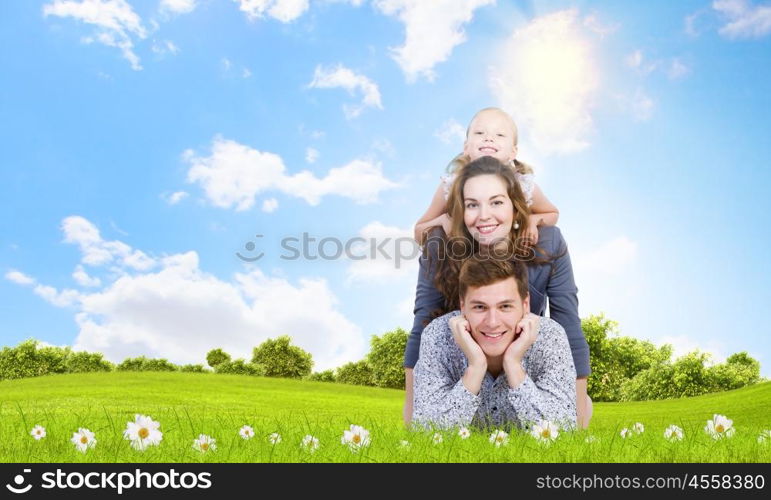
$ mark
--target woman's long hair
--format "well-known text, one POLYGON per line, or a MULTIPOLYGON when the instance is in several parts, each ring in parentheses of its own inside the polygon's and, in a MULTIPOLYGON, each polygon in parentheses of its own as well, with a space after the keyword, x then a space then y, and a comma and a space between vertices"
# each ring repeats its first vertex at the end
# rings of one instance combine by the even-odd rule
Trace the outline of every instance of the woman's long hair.
POLYGON ((447 203, 448 213, 452 222, 449 236, 436 238, 436 232, 426 243, 429 259, 429 267, 436 265, 435 285, 445 298, 445 312, 459 309, 459 287, 458 278, 462 262, 473 255, 481 255, 486 258, 511 260, 516 259, 529 262, 544 263, 550 261, 538 257, 537 249, 526 240, 530 211, 519 183, 513 169, 493 157, 485 156, 467 164, 459 171, 450 191, 447 203), (464 218, 465 207, 463 193, 466 182, 470 179, 482 175, 496 175, 504 184, 514 210, 512 228, 506 238, 489 247, 482 247, 472 236, 465 225, 464 218), (436 252, 428 251, 433 245, 436 252))

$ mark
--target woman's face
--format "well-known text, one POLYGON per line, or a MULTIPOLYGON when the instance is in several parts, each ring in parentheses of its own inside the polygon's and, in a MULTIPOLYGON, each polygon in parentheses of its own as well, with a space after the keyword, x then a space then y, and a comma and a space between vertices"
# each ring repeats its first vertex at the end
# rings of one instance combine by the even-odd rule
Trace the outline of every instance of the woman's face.
POLYGON ((513 225, 514 213, 513 205, 508 193, 507 186, 503 179, 494 174, 486 174, 473 177, 467 180, 463 188, 464 222, 471 236, 482 245, 489 245, 506 238, 509 234, 513 225))

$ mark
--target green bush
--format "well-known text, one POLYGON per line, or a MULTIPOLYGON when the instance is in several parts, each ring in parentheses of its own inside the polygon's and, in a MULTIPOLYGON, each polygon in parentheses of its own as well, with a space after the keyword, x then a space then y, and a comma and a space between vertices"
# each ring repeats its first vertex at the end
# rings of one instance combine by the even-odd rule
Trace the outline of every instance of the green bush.
POLYGON ((143 356, 141 356, 134 358, 127 358, 116 367, 116 370, 121 371, 165 371, 169 372, 178 370, 178 367, 165 359, 154 359, 143 356))
POLYGON ((291 345, 291 338, 285 335, 274 339, 269 339, 253 349, 252 363, 263 365, 266 371, 266 376, 274 377, 301 378, 310 375, 313 363, 311 354, 296 346, 291 345))
POLYGON ((408 333, 400 327, 381 336, 373 336, 371 340, 371 348, 366 359, 372 371, 372 381, 375 386, 401 389, 405 388, 405 372, 403 367, 404 355, 408 337, 408 333))
POLYGON ((326 371, 310 373, 305 379, 310 381, 325 382, 335 382, 336 380, 335 375, 333 370, 324 370, 326 371))
POLYGON ((372 369, 365 359, 357 362, 350 362, 338 368, 336 372, 336 379, 338 383, 342 383, 356 385, 374 386, 373 373, 372 369))
POLYGON ((659 348, 650 342, 628 337, 618 337, 618 324, 600 315, 582 319, 582 327, 590 349, 591 374, 588 379, 588 392, 594 401, 620 401, 624 395, 623 386, 641 372, 669 361, 672 350, 671 346, 666 345, 659 348))
POLYGON ((81 352, 71 352, 65 361, 66 373, 108 372, 114 371, 114 364, 104 359, 102 353, 91 353, 83 351, 81 352))
POLYGON ((0 380, 7 379, 14 379, 39 376, 56 373, 66 373, 65 359, 70 353, 70 348, 50 347, 37 348, 39 342, 31 338, 22 342, 15 347, 4 347, 0 353, 0 380))
POLYGON ((258 376, 264 376, 266 371, 264 366, 260 365, 261 364, 248 363, 243 359, 237 359, 233 361, 225 361, 217 364, 214 371, 219 374, 232 374, 258 376))
POLYGON ((760 363, 751 357, 745 352, 739 352, 728 357, 725 363, 716 365, 710 368, 710 375, 716 390, 730 390, 757 383, 760 381, 760 363))
POLYGON ((207 362, 210 367, 215 368, 220 364, 224 362, 231 362, 231 356, 220 348, 210 350, 207 354, 206 357, 207 362))
POLYGON ((180 366, 179 370, 180 372, 195 373, 208 373, 209 371, 205 369, 205 367, 201 364, 188 364, 180 366))

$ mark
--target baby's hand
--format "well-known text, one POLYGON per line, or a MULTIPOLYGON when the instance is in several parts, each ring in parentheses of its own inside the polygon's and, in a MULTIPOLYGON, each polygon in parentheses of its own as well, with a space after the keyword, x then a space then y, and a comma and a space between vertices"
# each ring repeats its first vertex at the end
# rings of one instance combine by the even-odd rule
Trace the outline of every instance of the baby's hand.
POLYGON ((439 221, 446 235, 449 235, 450 233, 452 223, 452 219, 450 217, 447 213, 443 213, 439 218, 439 221))
POLYGON ((538 228, 537 224, 541 219, 540 215, 536 214, 529 215, 529 222, 527 230, 524 236, 529 245, 533 245, 537 244, 538 240, 538 228))

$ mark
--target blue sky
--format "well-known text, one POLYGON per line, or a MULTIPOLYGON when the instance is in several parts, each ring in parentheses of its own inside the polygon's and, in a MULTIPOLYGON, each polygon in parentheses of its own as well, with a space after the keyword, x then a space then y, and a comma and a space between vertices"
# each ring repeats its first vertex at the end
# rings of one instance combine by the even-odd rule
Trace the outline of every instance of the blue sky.
POLYGON ((105 352, 114 362, 131 355, 163 356, 177 362, 202 362, 207 349, 220 346, 240 357, 264 339, 285 333, 314 354, 318 370, 361 358, 372 334, 410 325, 416 273, 414 259, 395 270, 393 260, 283 260, 282 238, 404 238, 429 202, 446 164, 462 148, 462 132, 476 110, 492 105, 506 108, 520 125, 520 159, 535 165, 537 182, 556 205, 575 267, 582 316, 602 312, 619 322, 622 334, 673 344, 679 354, 698 347, 720 359, 745 349, 761 361, 763 376, 771 375, 769 328, 759 314, 771 299, 768 245, 771 137, 771 3, 746 0, 659 2, 531 2, 378 0, 150 0, 15 1, 0 4, 0 140, 4 153, 0 168, 0 272, 0 339, 5 346, 32 337, 54 344, 105 352), (265 256, 252 264, 235 254, 265 256))

